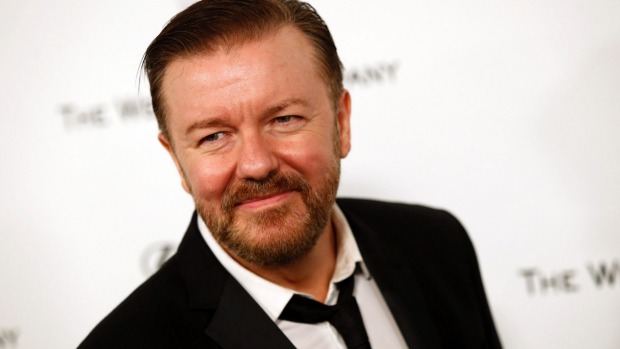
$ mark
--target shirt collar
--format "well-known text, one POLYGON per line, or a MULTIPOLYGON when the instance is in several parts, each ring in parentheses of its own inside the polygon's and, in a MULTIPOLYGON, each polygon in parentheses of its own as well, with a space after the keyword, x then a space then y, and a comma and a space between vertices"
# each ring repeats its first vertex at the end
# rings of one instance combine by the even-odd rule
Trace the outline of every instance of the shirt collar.
MULTIPOLYGON (((264 279, 256 274, 245 268, 228 255, 211 234, 199 214, 198 219, 198 228, 205 241, 218 260, 224 267, 244 288, 261 307, 273 321, 276 321, 295 291, 281 286, 264 279)), ((337 241, 337 257, 335 270, 328 291, 327 304, 335 303, 337 295, 336 283, 345 279, 356 271, 357 266, 364 277, 370 278, 350 227, 344 215, 335 203, 332 212, 332 219, 337 241)))
POLYGON ((337 240, 337 259, 334 274, 332 277, 332 285, 345 279, 356 271, 357 266, 364 277, 370 278, 370 275, 366 267, 351 229, 346 218, 338 206, 335 203, 332 212, 332 219, 337 240))

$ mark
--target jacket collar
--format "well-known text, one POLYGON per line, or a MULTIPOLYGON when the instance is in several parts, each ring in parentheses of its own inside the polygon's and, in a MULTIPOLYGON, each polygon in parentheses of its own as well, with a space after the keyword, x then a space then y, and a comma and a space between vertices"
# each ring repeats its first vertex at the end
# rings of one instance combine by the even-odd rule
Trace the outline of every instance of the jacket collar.
POLYGON ((294 349, 293 345, 277 326, 243 288, 224 268, 215 257, 201 236, 197 224, 197 215, 195 211, 191 222, 183 239, 178 247, 177 256, 180 272, 185 284, 189 302, 190 309, 199 312, 210 311, 213 315, 206 325, 204 332, 222 347, 227 348, 255 348, 258 342, 262 347, 289 349, 294 349))
MULTIPOLYGON (((338 200, 338 204, 342 210, 353 232, 363 258, 370 273, 375 280, 405 340, 409 347, 418 348, 440 348, 441 346, 431 313, 427 307, 419 282, 414 272, 415 268, 408 257, 394 252, 396 251, 388 246, 379 238, 381 233, 401 229, 384 217, 378 218, 355 210, 348 200, 338 200)), ((380 212, 371 212, 378 216, 380 212)))

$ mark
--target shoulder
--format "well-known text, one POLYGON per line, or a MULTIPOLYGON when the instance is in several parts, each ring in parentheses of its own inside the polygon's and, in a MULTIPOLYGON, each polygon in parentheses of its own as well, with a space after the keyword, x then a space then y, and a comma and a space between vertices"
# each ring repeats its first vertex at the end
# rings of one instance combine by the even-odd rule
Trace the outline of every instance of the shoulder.
POLYGON ((338 198, 337 202, 340 208, 351 213, 381 217, 387 214, 391 217, 407 217, 411 218, 413 214, 415 218, 420 219, 427 218, 433 220, 446 218, 450 215, 444 210, 421 205, 397 202, 391 202, 365 199, 343 198, 338 198))
POLYGON ((359 232, 373 234, 381 231, 382 238, 415 241, 420 240, 430 242, 437 240, 446 243, 451 242, 468 243, 468 237, 461 223, 450 213, 444 210, 420 205, 362 199, 339 198, 337 202, 355 233, 359 233, 353 227, 358 228, 359 232))
POLYGON ((350 225, 365 262, 377 280, 379 286, 388 287, 394 280, 418 285, 426 307, 430 313, 443 343, 448 347, 462 345, 467 341, 480 340, 474 347, 488 347, 482 343, 486 341, 489 347, 496 348, 500 346, 486 298, 473 245, 464 228, 453 215, 443 210, 417 205, 354 199, 339 199, 338 204, 350 225), (401 278, 404 270, 408 271, 415 281, 401 278), (399 271, 398 277, 394 277, 391 271, 399 271), (387 275, 391 277, 380 282, 387 275))
POLYGON ((173 256, 162 268, 148 279, 133 292, 95 327, 78 348, 82 349, 93 348, 132 348, 140 347, 161 348, 175 348, 180 346, 176 341, 178 330, 171 319, 179 316, 179 310, 187 308, 187 299, 185 295, 182 279, 177 269, 177 263, 176 256, 173 256))
POLYGON ((473 245, 466 231, 457 219, 451 214, 444 210, 418 205, 355 199, 339 199, 338 204, 345 216, 352 230, 361 252, 365 259, 381 260, 393 264, 404 264, 414 266, 418 272, 430 278, 436 278, 438 271, 442 276, 456 275, 460 278, 464 275, 470 275, 472 271, 477 271, 477 261, 473 245))

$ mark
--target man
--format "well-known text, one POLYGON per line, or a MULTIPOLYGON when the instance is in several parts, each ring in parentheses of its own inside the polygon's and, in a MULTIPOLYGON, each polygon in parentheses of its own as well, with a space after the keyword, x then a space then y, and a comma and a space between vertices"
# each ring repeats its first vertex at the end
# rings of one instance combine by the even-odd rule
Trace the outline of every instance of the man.
POLYGON ((317 13, 304 2, 280 0, 204 0, 175 16, 148 48, 143 61, 151 86, 152 101, 160 128, 159 140, 171 156, 180 174, 183 188, 193 197, 197 210, 176 255, 95 328, 79 348, 449 348, 500 348, 485 296, 473 249, 461 225, 448 213, 423 207, 358 200, 336 200, 341 159, 350 152, 350 94, 342 87, 342 67, 329 31, 317 13))

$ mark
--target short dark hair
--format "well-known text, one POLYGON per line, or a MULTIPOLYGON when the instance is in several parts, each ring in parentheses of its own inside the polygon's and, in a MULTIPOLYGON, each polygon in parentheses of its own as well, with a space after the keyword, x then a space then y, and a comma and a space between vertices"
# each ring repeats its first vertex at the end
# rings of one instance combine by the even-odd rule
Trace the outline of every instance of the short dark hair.
POLYGON ((327 85, 335 107, 343 89, 343 68, 334 42, 328 27, 312 6, 304 2, 296 0, 201 0, 174 16, 148 47, 142 59, 142 64, 149 81, 153 109, 156 116, 160 132, 170 140, 166 122, 166 108, 163 98, 162 83, 166 69, 173 60, 199 54, 209 54, 220 48, 228 48, 258 39, 287 25, 292 25, 302 32, 315 49, 318 71, 327 85))

